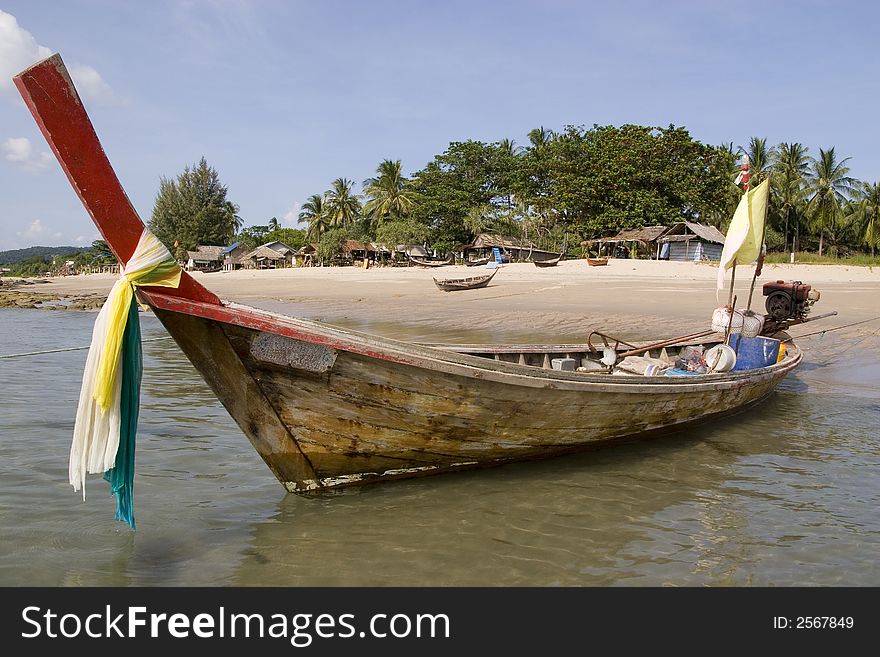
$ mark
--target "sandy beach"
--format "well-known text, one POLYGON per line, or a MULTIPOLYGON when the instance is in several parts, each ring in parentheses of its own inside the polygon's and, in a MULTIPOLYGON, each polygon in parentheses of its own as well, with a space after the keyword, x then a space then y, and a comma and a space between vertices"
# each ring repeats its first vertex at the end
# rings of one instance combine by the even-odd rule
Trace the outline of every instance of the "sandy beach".
MULTIPOLYGON (((428 341, 583 341, 592 330, 606 331, 625 339, 663 338, 703 330, 717 305, 715 283, 718 268, 710 264, 619 259, 603 267, 589 267, 585 260, 570 260, 552 268, 537 268, 529 263, 504 264, 488 288, 445 293, 435 286, 431 277, 450 278, 480 275, 484 269, 460 266, 387 268, 327 267, 195 273, 195 278, 222 298, 288 314, 312 318, 396 337, 428 341)), ((840 315, 792 329, 794 335, 867 320, 880 314, 880 270, 864 267, 775 264, 766 266, 757 282, 752 308, 763 310, 762 283, 774 280, 799 280, 817 287, 823 295, 812 311, 813 316, 837 310, 840 315)), ((68 295, 107 294, 115 279, 111 274, 52 278, 46 283, 21 289, 47 294, 68 295)), ((754 267, 740 267, 736 284, 737 306, 744 308, 754 267)), ((853 337, 879 328, 869 323, 839 333, 853 337)), ((723 303, 728 298, 726 289, 718 297, 723 303)))

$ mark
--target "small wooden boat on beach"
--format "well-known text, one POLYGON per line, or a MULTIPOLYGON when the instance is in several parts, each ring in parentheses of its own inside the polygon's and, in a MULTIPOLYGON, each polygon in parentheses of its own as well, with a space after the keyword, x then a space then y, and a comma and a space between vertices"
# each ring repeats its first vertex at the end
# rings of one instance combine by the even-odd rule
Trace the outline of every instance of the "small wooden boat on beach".
POLYGON ((445 259, 432 259, 413 256, 408 254, 408 258, 411 263, 424 267, 438 267, 452 264, 454 259, 452 255, 445 259))
POLYGON ((465 265, 471 267, 481 266, 485 266, 492 258, 488 257, 476 259, 473 260, 465 259, 464 262, 465 265))
POLYGON ((491 273, 486 275, 461 278, 447 279, 433 279, 437 287, 444 291, 452 291, 483 288, 487 286, 498 270, 494 269, 491 273))
MULTIPOLYGON (((615 441, 651 435, 738 412, 767 398, 778 384, 801 363, 802 353, 789 341, 782 357, 752 369, 685 376, 642 375, 617 366, 635 355, 662 358, 665 352, 695 346, 708 349, 723 342, 724 335, 710 331, 642 346, 603 337, 601 344, 487 345, 429 345, 409 343, 223 301, 183 271, 177 287, 136 287, 137 299, 149 306, 208 384, 280 482, 291 492, 302 493, 552 456, 615 441)), ((60 57, 56 55, 15 76, 15 82, 75 190, 120 263, 129 264, 141 239, 148 233, 120 184, 60 57)), ((424 262, 411 258, 417 265, 438 266, 447 262, 424 262)))
POLYGON ((535 266, 541 268, 549 267, 553 267, 557 265, 561 260, 564 254, 561 254, 555 258, 548 259, 544 260, 534 260, 532 261, 535 266))
POLYGON ((600 257, 588 257, 586 258, 589 266, 603 266, 607 265, 610 259, 610 256, 600 257))

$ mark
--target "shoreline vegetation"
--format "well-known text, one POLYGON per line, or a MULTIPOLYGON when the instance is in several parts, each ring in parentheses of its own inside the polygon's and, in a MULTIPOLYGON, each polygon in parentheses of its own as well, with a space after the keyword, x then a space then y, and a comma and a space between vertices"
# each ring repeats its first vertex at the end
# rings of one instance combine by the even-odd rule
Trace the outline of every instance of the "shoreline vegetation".
MULTIPOLYGON (((295 251, 310 246, 310 263, 339 264, 352 242, 394 248, 415 244, 442 258, 483 234, 498 235, 546 251, 586 256, 597 240, 628 230, 690 221, 716 227, 724 234, 743 192, 737 177, 747 160, 751 187, 770 178, 771 190, 765 239, 771 262, 788 262, 794 251, 798 262, 833 262, 873 266, 880 263, 876 250, 880 243, 880 185, 850 177, 849 160, 830 147, 814 152, 799 142, 771 144, 764 137, 752 137, 746 146, 703 144, 681 126, 566 126, 558 132, 541 127, 530 131, 525 146, 506 138, 495 142, 453 141, 421 169, 405 176, 400 160, 386 159, 360 185, 345 176, 335 179, 326 191, 308 196, 295 220, 302 228, 285 227, 276 217, 247 227, 218 172, 203 157, 176 177, 162 177, 148 227, 183 264, 202 247, 238 248, 245 252, 278 241, 295 251)), ((90 248, 65 256, 43 254, 8 262, 0 252, 0 265, 13 277, 103 271, 117 264, 105 243, 98 239, 90 248)))

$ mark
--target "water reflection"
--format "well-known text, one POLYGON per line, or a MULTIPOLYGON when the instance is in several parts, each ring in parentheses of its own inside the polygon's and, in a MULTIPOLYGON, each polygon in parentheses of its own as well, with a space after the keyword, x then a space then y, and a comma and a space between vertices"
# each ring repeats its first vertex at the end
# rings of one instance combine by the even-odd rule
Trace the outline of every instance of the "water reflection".
MULTIPOLYGON (((0 412, 0 582, 9 585, 704 585, 866 585, 880 582, 875 559, 880 541, 877 425, 880 403, 876 382, 863 394, 859 377, 843 377, 835 387, 821 387, 813 380, 829 366, 806 368, 786 381, 768 403, 723 422, 655 440, 544 461, 393 483, 310 498, 286 495, 216 399, 172 341, 147 342, 135 495, 137 533, 112 520, 113 503, 101 479, 91 478, 85 504, 67 486, 67 457, 84 351, 0 362, 0 386, 5 392, 0 412)), ((62 312, 0 311, 0 353, 87 343, 94 315, 62 312)), ((161 337, 165 332, 152 316, 143 318, 145 338, 161 337)))

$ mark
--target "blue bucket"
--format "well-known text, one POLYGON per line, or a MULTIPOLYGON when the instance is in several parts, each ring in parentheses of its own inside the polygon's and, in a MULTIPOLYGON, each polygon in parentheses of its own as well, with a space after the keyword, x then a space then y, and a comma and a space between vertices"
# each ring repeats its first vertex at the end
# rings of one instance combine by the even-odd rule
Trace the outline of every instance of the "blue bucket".
POLYGON ((781 342, 776 339, 759 336, 750 338, 731 334, 729 344, 736 352, 736 363, 731 371, 741 371, 766 367, 777 363, 781 342))

